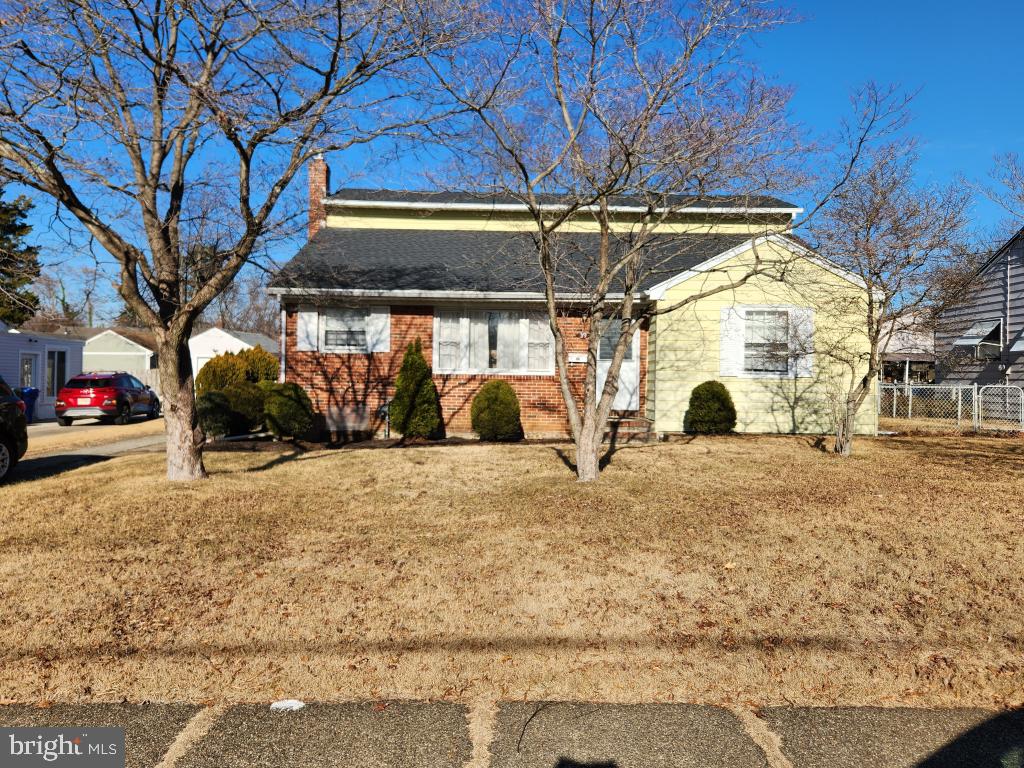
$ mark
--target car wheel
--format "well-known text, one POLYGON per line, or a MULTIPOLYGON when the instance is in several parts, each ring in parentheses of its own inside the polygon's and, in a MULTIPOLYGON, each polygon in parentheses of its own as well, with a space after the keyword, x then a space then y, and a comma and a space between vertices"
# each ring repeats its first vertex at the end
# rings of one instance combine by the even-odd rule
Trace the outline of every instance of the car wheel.
POLYGON ((130 404, 124 402, 120 407, 116 418, 115 419, 115 424, 120 425, 126 425, 130 422, 132 417, 130 404))
POLYGON ((70 427, 73 423, 73 419, 62 417, 58 419, 58 424, 63 427, 70 427))
POLYGON ((160 414, 160 410, 161 408, 159 400, 155 400, 147 414, 147 419, 152 419, 157 418, 160 414))
POLYGON ((0 440, 0 483, 4 482, 13 467, 15 463, 14 452, 10 444, 4 440, 0 440))

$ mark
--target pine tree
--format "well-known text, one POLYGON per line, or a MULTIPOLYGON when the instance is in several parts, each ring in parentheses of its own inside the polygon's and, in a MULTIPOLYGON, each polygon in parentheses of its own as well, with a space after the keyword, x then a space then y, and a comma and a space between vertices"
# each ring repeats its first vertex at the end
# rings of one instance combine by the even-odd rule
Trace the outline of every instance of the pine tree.
POLYGON ((10 202, 0 201, 0 320, 12 326, 19 326, 33 316, 39 304, 39 299, 28 287, 41 274, 38 259, 38 248, 23 243, 33 227, 24 221, 33 204, 28 198, 20 196, 10 202))
POLYGON ((391 426, 402 434, 404 439, 414 438, 437 439, 443 438, 445 432, 438 394, 431 375, 431 370, 422 354, 421 342, 418 338, 415 343, 408 344, 396 382, 396 392, 390 406, 391 426))

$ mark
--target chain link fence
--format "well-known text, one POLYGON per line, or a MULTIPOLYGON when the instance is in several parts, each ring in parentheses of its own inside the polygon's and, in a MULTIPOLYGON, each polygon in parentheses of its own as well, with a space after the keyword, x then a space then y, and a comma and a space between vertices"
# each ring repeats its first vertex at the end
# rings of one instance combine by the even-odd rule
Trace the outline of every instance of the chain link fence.
POLYGON ((878 391, 879 424, 881 429, 948 432, 992 430, 1024 431, 1024 391, 1021 387, 1006 385, 963 386, 896 384, 880 384, 878 391))

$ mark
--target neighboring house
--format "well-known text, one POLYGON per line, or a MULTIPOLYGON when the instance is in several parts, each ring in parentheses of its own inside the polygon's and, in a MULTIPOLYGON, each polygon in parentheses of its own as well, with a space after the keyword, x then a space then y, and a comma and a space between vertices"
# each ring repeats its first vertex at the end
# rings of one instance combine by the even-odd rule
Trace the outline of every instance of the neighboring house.
POLYGON ((933 330, 927 326, 915 312, 889 324, 881 333, 880 347, 885 350, 882 355, 882 365, 881 378, 885 383, 934 383, 936 371, 935 336, 933 330))
POLYGON ((274 355, 278 354, 279 342, 263 334, 230 330, 212 327, 192 335, 189 342, 193 373, 197 375, 203 366, 213 357, 229 352, 235 353, 258 346, 274 355))
MULTIPOLYGON (((405 347, 419 338, 432 369, 449 433, 470 433, 470 403, 482 383, 493 378, 505 379, 517 393, 527 437, 566 435, 567 417, 555 370, 553 337, 548 326, 526 209, 515 202, 469 194, 342 190, 328 197, 326 166, 318 159, 310 169, 310 240, 272 280, 270 292, 280 298, 284 319, 283 369, 285 378, 304 386, 329 429, 349 434, 379 430, 378 409, 391 398, 405 347)), ((755 247, 762 259, 798 260, 786 284, 758 276, 739 287, 660 316, 636 334, 613 406, 616 417, 644 420, 658 433, 683 432, 691 389, 708 378, 724 381, 736 402, 741 432, 820 432, 830 430, 832 361, 814 355, 814 343, 832 340, 840 323, 817 305, 839 306, 837 293, 862 295, 864 288, 853 277, 825 263, 784 234, 799 208, 768 198, 743 205, 727 198, 681 211, 658 229, 673 236, 664 269, 643 285, 639 300, 665 307, 745 272, 755 247)), ((560 294, 572 385, 580 388, 585 372, 588 326, 566 292, 560 294)), ((595 247, 593 227, 583 220, 572 223, 571 241, 581 252, 595 247)), ((625 199, 618 206, 624 232, 634 225, 644 208, 625 199)), ((600 346, 599 376, 606 375, 614 334, 600 346)), ((865 407, 858 429, 874 432, 873 409, 865 407)), ((864 329, 854 343, 866 349, 864 329)))
POLYGON ((85 343, 83 362, 83 370, 87 372, 106 371, 123 371, 131 374, 148 384, 154 384, 155 375, 148 372, 157 370, 158 364, 155 334, 149 329, 126 327, 69 327, 62 330, 67 335, 83 339, 85 343))
POLYGON ((973 278, 964 301, 958 306, 943 313, 936 329, 937 382, 950 385, 1024 384, 1024 229, 1022 229, 985 262, 973 278))
POLYGON ((35 412, 35 420, 54 418, 54 404, 57 394, 66 381, 81 372, 84 341, 63 335, 9 329, 0 332, 0 375, 13 388, 34 387, 40 390, 35 412))

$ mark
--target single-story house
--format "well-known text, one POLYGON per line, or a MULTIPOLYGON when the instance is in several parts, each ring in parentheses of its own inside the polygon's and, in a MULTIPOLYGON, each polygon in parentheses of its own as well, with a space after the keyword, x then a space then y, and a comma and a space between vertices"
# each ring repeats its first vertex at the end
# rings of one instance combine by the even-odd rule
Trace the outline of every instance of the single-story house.
POLYGON ((59 390, 67 380, 81 372, 84 344, 82 340, 63 335, 11 329, 5 326, 0 332, 0 375, 12 388, 35 387, 41 391, 36 404, 34 418, 38 420, 55 418, 54 405, 59 390))
POLYGON ((197 375, 202 367, 213 357, 229 352, 234 353, 259 346, 274 355, 278 354, 279 341, 260 333, 238 331, 212 327, 193 334, 189 341, 193 373, 197 375))
POLYGON ((941 314, 936 330, 937 382, 948 385, 969 385, 1008 384, 1024 386, 1024 227, 982 264, 973 278, 962 302, 941 314))
MULTIPOLYGON (((517 393, 527 437, 566 435, 569 425, 555 370, 553 339, 544 310, 542 278, 534 259, 528 212, 517 201, 464 193, 344 189, 329 195, 327 166, 318 157, 310 167, 309 240, 272 280, 269 291, 280 300, 283 317, 282 367, 284 378, 304 386, 329 429, 352 434, 379 431, 378 408, 391 398, 405 347, 419 338, 440 394, 442 411, 449 434, 470 433, 470 404, 478 388, 490 378, 504 378, 517 393)), ((738 430, 750 432, 824 432, 830 430, 836 365, 813 347, 833 348, 838 333, 865 352, 868 337, 855 313, 834 317, 835 308, 866 296, 864 286, 853 276, 826 263, 787 233, 800 208, 773 198, 740 201, 724 198, 677 209, 658 229, 669 235, 661 269, 641 285, 639 300, 665 310, 635 334, 613 406, 616 418, 642 420, 656 433, 684 432, 690 392, 709 378, 725 382, 738 408, 738 430), (748 271, 754 251, 762 262, 785 261, 784 282, 761 274, 736 287, 668 312, 682 299, 731 282, 748 271)), ((558 292, 572 384, 582 386, 590 327, 567 289, 558 292)), ((593 221, 579 220, 569 223, 567 257, 591 254, 596 246, 593 221)), ((627 236, 646 207, 625 198, 616 204, 616 228, 627 236)), ((865 407, 857 428, 874 433, 877 414, 865 407)), ((600 345, 598 375, 606 375, 613 343, 600 345)), ((617 329, 602 329, 614 343, 617 329)))
POLYGON ((85 340, 83 363, 83 370, 88 372, 101 371, 123 371, 133 375, 146 383, 152 383, 150 371, 155 371, 158 367, 158 360, 156 338, 153 331, 143 328, 115 326, 116 327, 69 327, 62 329, 65 334, 85 340))

